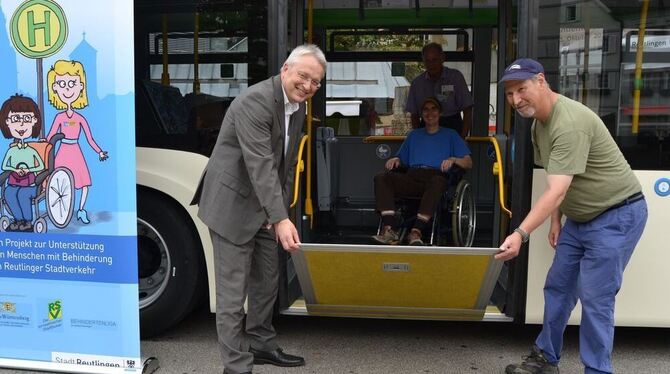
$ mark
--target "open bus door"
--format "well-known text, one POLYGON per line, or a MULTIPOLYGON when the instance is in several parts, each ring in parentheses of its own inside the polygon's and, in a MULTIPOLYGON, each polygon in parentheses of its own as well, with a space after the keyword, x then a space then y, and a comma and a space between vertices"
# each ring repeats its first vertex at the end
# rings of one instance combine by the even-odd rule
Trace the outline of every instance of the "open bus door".
POLYGON ((313 98, 313 115, 322 119, 311 141, 314 158, 312 185, 314 192, 315 217, 304 215, 298 221, 303 243, 300 251, 292 253, 284 271, 286 292, 280 295, 281 314, 455 320, 512 320, 490 301, 504 264, 492 257, 497 251, 500 209, 496 174, 505 164, 489 160, 488 127, 491 81, 491 52, 492 28, 464 29, 460 28, 421 30, 395 28, 391 30, 329 30, 325 27, 316 32, 317 39, 330 44, 322 45, 329 63, 324 86, 313 98), (473 194, 483 208, 476 215, 482 217, 481 234, 475 241, 476 247, 455 247, 443 242, 427 247, 369 245, 369 237, 377 227, 378 218, 374 208, 373 177, 400 145, 403 138, 392 132, 398 127, 398 110, 404 111, 404 103, 397 104, 398 100, 406 96, 410 81, 408 75, 422 73, 421 46, 435 38, 448 46, 445 50, 448 67, 462 69, 474 96, 484 98, 474 103, 472 135, 482 135, 469 139, 476 166, 469 174, 479 182, 473 194), (419 36, 417 44, 403 50, 371 50, 369 42, 362 50, 339 51, 338 46, 352 47, 352 40, 378 41, 388 36, 412 44, 414 36, 419 36), (300 293, 293 292, 297 283, 300 293), (482 58, 475 61, 475 52, 482 58), (405 66, 397 71, 398 63, 405 66))

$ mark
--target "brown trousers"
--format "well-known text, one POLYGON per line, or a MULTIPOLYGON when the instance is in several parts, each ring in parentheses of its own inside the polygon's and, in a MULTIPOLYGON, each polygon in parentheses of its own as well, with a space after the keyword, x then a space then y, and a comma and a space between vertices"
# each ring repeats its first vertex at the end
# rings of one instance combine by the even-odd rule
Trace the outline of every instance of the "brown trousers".
POLYGON ((380 212, 384 211, 395 210, 395 198, 403 197, 420 198, 418 213, 430 217, 434 214, 435 207, 442 195, 448 189, 448 180, 447 175, 436 169, 420 168, 410 168, 406 173, 390 171, 377 174, 374 178, 375 193, 377 210, 380 212))

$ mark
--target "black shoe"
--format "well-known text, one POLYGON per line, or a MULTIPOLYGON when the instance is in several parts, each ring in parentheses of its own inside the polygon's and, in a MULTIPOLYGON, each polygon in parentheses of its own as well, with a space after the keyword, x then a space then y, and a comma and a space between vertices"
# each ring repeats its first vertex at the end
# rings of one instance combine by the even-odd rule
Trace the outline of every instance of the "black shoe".
POLYGON ((15 221, 11 222, 7 228, 7 231, 17 231, 19 230, 19 226, 21 222, 22 221, 18 221, 14 220, 15 221))
POLYGON ((33 224, 30 222, 26 221, 22 221, 22 222, 23 223, 19 224, 18 231, 25 232, 32 232, 33 230, 33 224))
POLYGON ((508 365, 505 369, 505 374, 559 374, 559 370, 557 364, 549 363, 541 350, 536 347, 534 347, 529 355, 524 357, 524 361, 519 364, 514 364, 508 365))
MULTIPOLYGON (((228 371, 225 369, 224 368, 223 374, 232 374, 232 373, 228 371)), ((246 372, 240 373, 238 374, 252 374, 252 372, 250 371, 246 372)))
POLYGON ((265 364, 269 364, 282 367, 290 367, 301 366, 305 365, 305 360, 301 357, 283 353, 282 349, 279 348, 273 351, 261 351, 250 347, 249 352, 253 354, 254 358, 253 363, 260 365, 265 364))

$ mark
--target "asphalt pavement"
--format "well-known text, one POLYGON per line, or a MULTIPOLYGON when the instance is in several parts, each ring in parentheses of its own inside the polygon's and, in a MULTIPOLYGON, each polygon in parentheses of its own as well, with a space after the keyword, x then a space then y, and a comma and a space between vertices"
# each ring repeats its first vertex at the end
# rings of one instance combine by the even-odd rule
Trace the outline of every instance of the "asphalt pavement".
MULTIPOLYGON (((282 316, 275 321, 279 342, 285 352, 304 356, 307 363, 304 367, 282 368, 266 365, 254 367, 254 373, 319 374, 426 374, 503 373, 507 364, 520 361, 523 355, 528 353, 539 326, 489 322, 483 323, 360 319, 282 316)), ((159 359, 161 367, 156 374, 221 373, 223 369, 217 348, 214 315, 203 309, 195 312, 183 322, 166 334, 142 341, 142 354, 146 357, 153 356, 159 359)), ((670 329, 630 328, 617 328, 613 358, 615 372, 621 374, 649 374, 670 373, 670 329)), ((578 354, 578 327, 570 326, 567 330, 560 370, 561 374, 582 373, 583 369, 578 354)), ((25 374, 30 372, 0 369, 1 373, 25 374)))

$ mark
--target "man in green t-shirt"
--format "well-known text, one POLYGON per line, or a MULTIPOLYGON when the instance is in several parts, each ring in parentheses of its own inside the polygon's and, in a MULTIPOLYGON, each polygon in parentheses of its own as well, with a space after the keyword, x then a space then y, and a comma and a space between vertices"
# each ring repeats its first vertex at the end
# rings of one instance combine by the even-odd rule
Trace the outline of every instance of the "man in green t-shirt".
POLYGON ((621 286, 623 272, 642 233, 647 219, 647 208, 640 184, 601 119, 586 106, 552 91, 545 79, 543 66, 536 61, 524 58, 515 61, 507 67, 500 81, 504 83, 504 90, 508 103, 524 118, 535 118, 531 130, 535 162, 547 171, 547 187, 520 225, 505 239, 496 258, 508 261, 517 256, 522 243, 526 242, 531 232, 551 216, 549 242, 556 252, 544 286, 545 305, 543 327, 529 356, 521 363, 507 366, 506 374, 557 373, 563 340, 563 332, 578 298, 583 306, 580 330, 580 354, 587 373, 612 373, 611 358, 614 328, 614 304, 616 295, 621 286), (561 227, 561 216, 566 215, 565 225, 561 227))

